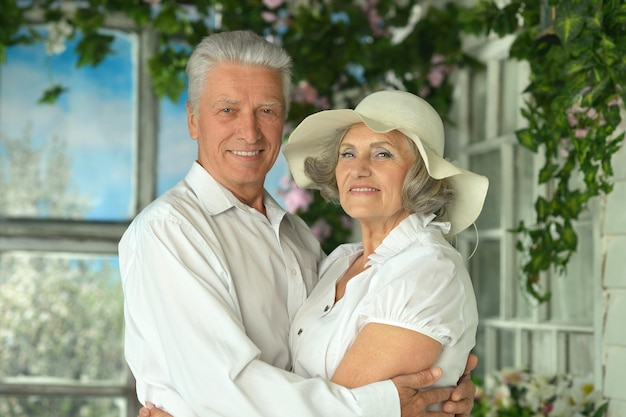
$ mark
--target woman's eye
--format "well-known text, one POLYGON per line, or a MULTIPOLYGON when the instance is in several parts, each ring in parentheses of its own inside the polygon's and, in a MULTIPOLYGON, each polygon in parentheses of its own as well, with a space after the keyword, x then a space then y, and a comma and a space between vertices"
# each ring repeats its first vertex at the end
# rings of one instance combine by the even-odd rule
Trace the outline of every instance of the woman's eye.
POLYGON ((376 154, 377 157, 386 158, 391 158, 392 156, 392 154, 390 152, 386 151, 381 151, 376 154))
POLYGON ((348 158, 353 157, 353 153, 351 152, 344 151, 346 152, 341 152, 340 154, 340 158, 348 158))

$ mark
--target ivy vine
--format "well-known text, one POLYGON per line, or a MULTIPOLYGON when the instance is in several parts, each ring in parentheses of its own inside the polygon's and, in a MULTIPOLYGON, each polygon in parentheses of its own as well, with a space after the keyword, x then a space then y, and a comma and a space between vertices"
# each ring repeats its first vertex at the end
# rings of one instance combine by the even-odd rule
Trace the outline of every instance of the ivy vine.
MULTIPOLYGON (((148 63, 156 95, 177 101, 185 88, 184 70, 189 51, 180 45, 194 45, 211 32, 246 28, 272 38, 294 57, 294 80, 297 85, 287 126, 293 126, 310 113, 336 105, 341 91, 341 105, 353 106, 366 91, 386 87, 402 88, 425 97, 442 115, 448 114, 452 99, 451 73, 458 67, 478 68, 480 64, 461 50, 463 35, 517 35, 509 56, 528 62, 531 68, 526 107, 521 111, 528 125, 516 133, 520 145, 543 155, 545 162, 537 177, 548 191, 535 202, 536 220, 531 226, 522 222, 511 231, 519 236, 517 247, 525 260, 521 270, 527 292, 540 302, 550 299, 549 289, 541 286, 541 274, 550 271, 563 272, 578 245, 574 224, 593 197, 611 192, 611 158, 622 144, 624 135, 617 132, 626 95, 626 4, 621 0, 511 0, 501 8, 495 0, 480 0, 468 8, 450 3, 428 8, 426 1, 371 0, 350 2, 262 0, 198 0, 193 2, 169 0, 34 0, 28 1, 0 0, 0 63, 5 61, 7 48, 21 43, 48 42, 53 52, 55 43, 77 36, 76 66, 97 65, 110 55, 113 38, 103 30, 110 16, 117 15, 130 20, 139 30, 150 29, 157 37, 159 47, 148 63), (40 16, 50 29, 46 37, 32 27, 33 16, 40 16), (541 11, 549 11, 550 21, 543 23, 541 11)), ((347 239, 350 232, 339 207, 323 203, 316 194, 311 205, 299 212, 311 225, 323 218, 332 226, 324 246, 327 251, 347 239)), ((40 103, 52 103, 68 89, 55 83, 43 93, 40 103)))

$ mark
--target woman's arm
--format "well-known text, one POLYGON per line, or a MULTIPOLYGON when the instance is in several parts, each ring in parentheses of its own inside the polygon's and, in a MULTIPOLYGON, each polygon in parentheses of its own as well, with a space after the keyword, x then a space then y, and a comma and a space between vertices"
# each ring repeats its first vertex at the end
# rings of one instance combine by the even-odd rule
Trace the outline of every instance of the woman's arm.
POLYGON ((336 369, 331 381, 350 388, 362 386, 374 382, 390 379, 399 375, 412 374, 431 368, 441 353, 442 345, 434 339, 421 333, 401 327, 377 323, 368 323, 362 329, 336 369))

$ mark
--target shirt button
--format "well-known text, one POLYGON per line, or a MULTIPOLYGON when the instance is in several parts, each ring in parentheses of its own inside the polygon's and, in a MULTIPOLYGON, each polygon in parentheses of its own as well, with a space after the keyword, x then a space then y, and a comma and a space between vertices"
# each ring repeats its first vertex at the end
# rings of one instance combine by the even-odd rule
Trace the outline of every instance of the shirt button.
POLYGON ((302 330, 304 329, 300 328, 297 333, 297 335, 302 335, 300 334, 304 331, 302 330))
POLYGON ((291 275, 294 276, 296 276, 297 273, 295 269, 292 269, 291 271, 291 275))

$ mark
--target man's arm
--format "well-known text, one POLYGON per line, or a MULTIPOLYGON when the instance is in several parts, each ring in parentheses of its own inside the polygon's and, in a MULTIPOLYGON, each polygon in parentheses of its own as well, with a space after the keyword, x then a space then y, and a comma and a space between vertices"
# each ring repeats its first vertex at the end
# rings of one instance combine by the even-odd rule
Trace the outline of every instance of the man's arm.
MULTIPOLYGON (((399 393, 402 404, 402 417, 451 417, 447 414, 442 412, 427 412, 426 407, 433 404, 439 403, 449 398, 450 394, 450 390, 446 388, 435 389, 423 392, 418 389, 427 387, 435 383, 441 376, 441 368, 434 368, 414 374, 396 377, 393 381, 399 393)), ((138 417, 173 417, 172 415, 154 406, 154 404, 147 402, 145 406, 140 409, 138 417)))
MULTIPOLYGON (((450 417, 451 413, 456 413, 457 417, 469 416, 473 405, 473 396, 476 388, 469 379, 469 372, 476 366, 477 358, 474 354, 469 357, 465 375, 461 378, 459 386, 452 393, 459 398, 454 401, 445 401, 444 408, 448 412, 429 412, 425 409, 430 405, 450 399, 450 390, 446 388, 434 389, 422 392, 418 389, 427 387, 435 383, 441 376, 441 368, 436 368, 409 375, 399 376, 393 379, 400 396, 402 417, 450 417)), ((148 402, 145 407, 141 407, 138 417, 173 417, 172 415, 156 407, 148 402)))

